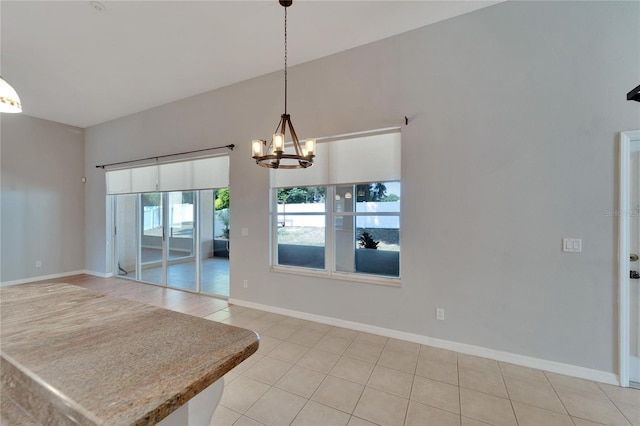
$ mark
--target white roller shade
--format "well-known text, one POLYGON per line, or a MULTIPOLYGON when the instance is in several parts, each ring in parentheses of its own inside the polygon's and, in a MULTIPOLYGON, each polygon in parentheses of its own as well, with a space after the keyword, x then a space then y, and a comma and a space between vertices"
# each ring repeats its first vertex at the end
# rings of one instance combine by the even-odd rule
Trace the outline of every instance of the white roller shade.
POLYGON ((159 186, 158 190, 162 192, 169 191, 197 190, 201 189, 224 188, 229 186, 229 156, 215 157, 174 163, 162 164, 158 166, 159 170, 159 186))
POLYGON ((106 188, 107 194, 123 194, 131 192, 131 169, 121 170, 106 171, 106 188))
POLYGON ((131 169, 131 193, 153 192, 157 190, 158 170, 156 166, 148 166, 131 169))
POLYGON ((229 187, 229 156, 224 156, 214 157, 148 166, 113 170, 108 170, 106 174, 107 194, 118 194, 152 192, 181 191, 229 187))
POLYGON ((155 165, 135 168, 112 170, 106 172, 107 194, 121 194, 134 193, 153 192, 157 191, 158 170, 155 165))
POLYGON ((317 144, 317 153, 312 167, 307 169, 282 170, 276 169, 271 169, 271 186, 277 188, 303 186, 313 186, 368 182, 396 181, 401 179, 401 136, 400 131, 395 132, 362 136, 320 143, 317 144))
POLYGON ((271 169, 271 183, 272 187, 277 188, 299 186, 310 186, 323 185, 327 183, 329 179, 329 143, 318 143, 316 146, 316 155, 314 159, 314 163, 312 167, 304 169, 291 169, 289 170, 271 169))
POLYGON ((330 179, 329 184, 392 181, 401 180, 401 134, 397 132, 333 142, 329 142, 330 146, 330 166, 329 173, 330 179))

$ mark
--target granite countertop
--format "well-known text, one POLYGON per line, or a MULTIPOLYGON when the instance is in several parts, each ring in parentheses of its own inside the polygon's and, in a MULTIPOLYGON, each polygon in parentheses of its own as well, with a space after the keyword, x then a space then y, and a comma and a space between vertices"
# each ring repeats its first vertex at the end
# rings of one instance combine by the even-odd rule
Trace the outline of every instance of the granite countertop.
POLYGON ((157 423, 256 351, 258 347, 258 336, 252 331, 135 302, 108 296, 68 284, 25 284, 0 288, 0 325, 2 397, 25 409, 40 424, 109 424, 120 425, 157 423))

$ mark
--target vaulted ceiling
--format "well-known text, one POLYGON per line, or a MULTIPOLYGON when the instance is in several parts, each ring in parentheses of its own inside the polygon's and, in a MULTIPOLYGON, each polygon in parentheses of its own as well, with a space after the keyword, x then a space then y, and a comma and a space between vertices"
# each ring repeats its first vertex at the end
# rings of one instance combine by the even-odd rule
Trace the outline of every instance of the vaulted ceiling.
MULTIPOLYGON (((84 128, 130 114, 272 72, 283 68, 283 32, 284 10, 275 0, 249 1, 62 1, 2 1, 0 5, 1 75, 19 92, 25 114, 84 128)), ((335 1, 297 0, 288 10, 289 66, 295 65, 388 37, 497 3, 498 1, 335 1)))

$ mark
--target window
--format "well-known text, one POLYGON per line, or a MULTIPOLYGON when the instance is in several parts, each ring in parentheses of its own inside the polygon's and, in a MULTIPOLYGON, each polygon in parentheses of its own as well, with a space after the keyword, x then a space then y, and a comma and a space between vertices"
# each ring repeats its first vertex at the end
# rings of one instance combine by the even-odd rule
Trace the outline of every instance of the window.
POLYGON ((397 284, 400 276, 400 177, 401 141, 399 129, 392 128, 318 140, 316 160, 311 169, 285 170, 271 169, 272 204, 271 214, 272 234, 272 266, 283 271, 329 275, 338 278, 362 281, 391 282, 397 284))
POLYGON ((277 222, 276 226, 277 256, 277 264, 282 265, 303 267, 317 269, 325 269, 326 225, 326 187, 294 187, 277 189, 275 193, 277 198, 277 222))
POLYGON ((357 185, 341 185, 335 187, 334 216, 334 242, 335 272, 354 273, 378 275, 396 278, 400 276, 400 182, 376 182, 357 185))
POLYGON ((350 278, 361 277, 400 278, 400 181, 359 184, 278 188, 273 193, 276 209, 274 229, 274 266, 294 267, 325 272, 337 277, 350 278))

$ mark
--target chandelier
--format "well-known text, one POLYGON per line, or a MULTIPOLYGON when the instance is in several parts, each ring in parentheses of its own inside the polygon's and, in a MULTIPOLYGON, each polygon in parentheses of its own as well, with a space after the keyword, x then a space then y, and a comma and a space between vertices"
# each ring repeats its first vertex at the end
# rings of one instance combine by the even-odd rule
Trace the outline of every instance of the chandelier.
POLYGON ((18 95, 14 88, 1 77, 0 78, 0 112, 9 113, 18 113, 22 112, 22 108, 19 96, 18 95))
POLYGON ((284 7, 285 14, 284 23, 284 111, 269 144, 265 140, 259 139, 252 141, 252 155, 258 165, 269 168, 295 169, 312 167, 316 149, 316 141, 313 139, 307 139, 302 147, 292 124, 290 116, 287 111, 287 8, 292 5, 293 0, 279 0, 280 5, 284 7), (285 138, 287 127, 291 136, 294 153, 285 153, 285 138))

